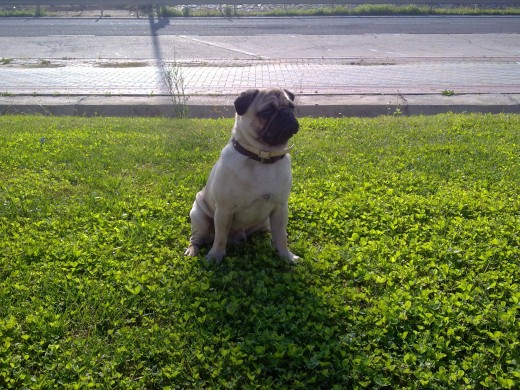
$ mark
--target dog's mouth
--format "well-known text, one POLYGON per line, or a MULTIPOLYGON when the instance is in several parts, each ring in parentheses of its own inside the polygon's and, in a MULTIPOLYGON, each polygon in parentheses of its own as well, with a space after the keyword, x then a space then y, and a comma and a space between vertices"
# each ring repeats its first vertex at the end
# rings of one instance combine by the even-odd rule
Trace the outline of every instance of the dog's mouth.
POLYGON ((260 137, 263 142, 271 146, 278 146, 286 144, 291 137, 299 131, 299 124, 292 110, 288 108, 283 108, 278 111, 264 127, 260 133, 260 137))

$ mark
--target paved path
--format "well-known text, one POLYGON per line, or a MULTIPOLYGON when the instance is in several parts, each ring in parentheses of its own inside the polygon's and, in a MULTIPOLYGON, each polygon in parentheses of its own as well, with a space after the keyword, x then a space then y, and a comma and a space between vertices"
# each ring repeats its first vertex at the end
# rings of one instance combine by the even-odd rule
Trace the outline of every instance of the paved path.
POLYGON ((235 94, 247 88, 274 85, 281 85, 300 94, 341 95, 364 94, 439 94, 446 90, 467 94, 520 94, 520 62, 510 61, 488 63, 484 61, 444 62, 438 59, 428 61, 401 63, 379 61, 369 62, 355 59, 317 60, 285 60, 267 61, 263 60, 184 62, 160 65, 143 62, 106 62, 100 61, 80 62, 54 61, 49 64, 28 63, 1 67, 0 93, 22 95, 122 95, 135 96, 168 95, 169 91, 165 82, 165 69, 176 69, 183 78, 184 93, 188 95, 222 95, 235 94))
POLYGON ((76 36, 71 44, 70 37, 5 38, 0 41, 1 55, 14 61, 0 61, 0 112, 41 112, 81 114, 102 113, 106 115, 171 115, 170 92, 165 81, 165 70, 172 66, 170 61, 158 61, 153 58, 179 58, 174 68, 183 76, 182 85, 193 115, 214 116, 216 112, 230 114, 234 96, 247 88, 280 85, 295 92, 306 115, 375 115, 396 111, 426 114, 449 111, 520 112, 520 47, 517 42, 518 34, 461 36, 441 35, 382 35, 350 36, 347 43, 342 37, 286 37, 269 42, 265 36, 237 37, 231 41, 222 37, 197 37, 165 36, 156 40, 144 37, 127 40, 115 37, 100 39, 76 36), (101 42, 105 44, 107 53, 101 51, 101 42), (456 96, 442 96, 452 90, 456 96))

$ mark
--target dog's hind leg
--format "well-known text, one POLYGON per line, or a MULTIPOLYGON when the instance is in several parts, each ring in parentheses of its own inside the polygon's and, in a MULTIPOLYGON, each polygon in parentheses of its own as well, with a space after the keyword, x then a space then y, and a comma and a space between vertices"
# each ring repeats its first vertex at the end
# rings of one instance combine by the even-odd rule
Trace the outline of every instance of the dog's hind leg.
POLYGON ((199 255, 200 246, 212 242, 214 237, 214 232, 213 221, 199 206, 196 199, 193 205, 191 212, 190 210, 191 228, 190 246, 185 250, 185 255, 188 256, 194 257, 199 255))

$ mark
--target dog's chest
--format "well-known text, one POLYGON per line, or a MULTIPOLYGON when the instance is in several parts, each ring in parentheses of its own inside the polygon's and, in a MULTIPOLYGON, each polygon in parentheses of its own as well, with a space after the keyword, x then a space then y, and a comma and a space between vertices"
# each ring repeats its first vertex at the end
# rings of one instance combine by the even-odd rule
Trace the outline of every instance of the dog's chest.
POLYGON ((255 168, 245 167, 239 171, 237 178, 236 197, 234 197, 234 225, 239 225, 235 227, 245 227, 256 224, 268 218, 275 209, 280 206, 286 204, 290 192, 291 184, 291 174, 289 165, 282 164, 277 167, 275 163, 269 166, 256 163, 255 168))
POLYGON ((268 219, 275 209, 283 205, 287 200, 287 196, 279 192, 264 192, 256 194, 250 193, 250 196, 242 198, 241 201, 236 203, 234 206, 232 229, 245 230, 262 222, 268 219))
POLYGON ((265 205, 282 203, 286 201, 289 195, 291 184, 291 174, 289 169, 272 169, 275 167, 267 167, 266 170, 264 166, 251 171, 247 169, 241 170, 237 178, 237 191, 241 192, 241 198, 246 205, 251 202, 261 204, 265 203, 265 205))

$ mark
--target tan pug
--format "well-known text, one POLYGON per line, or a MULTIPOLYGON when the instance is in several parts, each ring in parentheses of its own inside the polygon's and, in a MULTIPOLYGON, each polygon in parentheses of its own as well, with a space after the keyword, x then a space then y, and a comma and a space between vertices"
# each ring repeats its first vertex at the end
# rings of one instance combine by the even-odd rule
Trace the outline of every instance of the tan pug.
POLYGON ((225 255, 228 241, 241 241, 254 232, 271 232, 274 245, 281 257, 293 264, 300 258, 289 251, 287 245, 288 199, 292 182, 288 141, 300 128, 294 113, 294 93, 278 88, 248 90, 240 94, 235 101, 236 116, 231 139, 222 151, 219 159, 212 169, 205 187, 197 195, 190 213, 191 223, 191 233, 190 244, 185 253, 188 256, 198 256, 200 245, 213 243, 207 255, 208 262, 220 263, 225 255))

